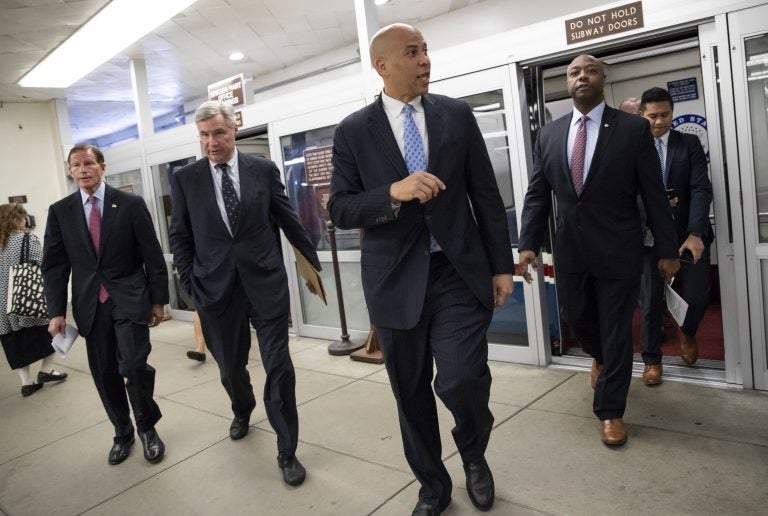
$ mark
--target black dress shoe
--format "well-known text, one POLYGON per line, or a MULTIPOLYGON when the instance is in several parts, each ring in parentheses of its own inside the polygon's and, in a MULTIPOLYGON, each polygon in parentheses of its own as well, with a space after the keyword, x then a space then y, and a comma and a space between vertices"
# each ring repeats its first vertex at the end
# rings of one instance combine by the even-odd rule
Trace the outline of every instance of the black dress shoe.
POLYGON ((21 393, 23 397, 27 397, 39 390, 43 387, 43 383, 34 383, 29 385, 23 385, 21 388, 21 393))
POLYGON ((61 381, 66 379, 68 375, 67 373, 57 373, 53 372, 49 373, 41 371, 39 371, 37 377, 37 383, 41 384, 47 382, 56 382, 61 381))
POLYGON ((111 465, 116 465, 121 463, 127 459, 130 453, 131 448, 135 441, 134 437, 131 436, 130 440, 125 442, 115 442, 109 452, 108 459, 108 463, 111 465))
POLYGON ((139 432, 139 436, 144 450, 144 458, 149 462, 154 464, 159 462, 163 459, 165 448, 164 442, 161 439, 154 428, 153 428, 145 432, 139 432))
POLYGON ((482 511, 487 511, 493 506, 495 495, 494 481, 488 465, 484 457, 481 461, 464 465, 466 477, 466 486, 470 500, 476 508, 482 511))
POLYGON ((187 357, 193 360, 200 361, 198 362, 203 362, 207 359, 205 353, 203 353, 195 351, 187 351, 187 357))
POLYGON ((247 435, 249 431, 249 418, 245 417, 235 416, 231 424, 230 429, 230 438, 233 440, 237 440, 241 439, 247 435))
POLYGON ((280 452, 277 458, 278 464, 282 471, 284 482, 289 485, 296 486, 300 485, 304 482, 306 475, 306 470, 301 464, 295 456, 289 456, 281 452, 280 452))
POLYGON ((412 516, 438 516, 447 508, 450 503, 450 500, 446 503, 438 506, 422 500, 419 500, 414 508, 412 512, 412 516))

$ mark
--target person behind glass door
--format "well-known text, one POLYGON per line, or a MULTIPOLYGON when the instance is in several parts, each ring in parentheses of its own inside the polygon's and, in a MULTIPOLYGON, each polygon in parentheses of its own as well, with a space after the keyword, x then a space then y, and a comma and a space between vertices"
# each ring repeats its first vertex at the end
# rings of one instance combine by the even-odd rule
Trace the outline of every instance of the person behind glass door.
POLYGON ((452 481, 442 462, 440 436, 434 395, 432 389, 433 359, 437 367, 434 390, 454 416, 456 426, 452 433, 463 462, 470 501, 481 510, 488 510, 494 502, 494 482, 485 454, 494 419, 488 407, 491 377, 487 362, 488 347, 486 337, 495 306, 502 306, 512 292, 514 267, 505 211, 483 137, 468 104, 445 96, 429 94, 430 60, 422 33, 407 24, 394 24, 379 30, 370 42, 371 63, 384 81, 384 90, 375 102, 349 116, 335 129, 329 209, 333 223, 340 229, 364 228, 361 267, 364 293, 371 320, 375 326, 397 405, 406 458, 422 487, 413 515, 438 515, 451 501, 452 481))
MULTIPOLYGON (((674 101, 668 91, 657 86, 643 92, 640 106, 641 114, 648 122, 663 164, 659 172, 669 193, 682 267, 676 277, 681 284, 681 296, 689 304, 685 319, 678 331, 680 355, 684 363, 693 366, 698 358, 698 346, 695 335, 706 310, 711 290, 710 267, 710 248, 714 235, 709 219, 710 208, 712 200, 712 187, 708 174, 708 166, 705 154, 699 138, 695 135, 683 133, 672 129, 674 101)), ((665 310, 663 281, 657 275, 650 272, 649 262, 656 259, 656 247, 650 247, 646 252, 646 262, 641 291, 641 307, 643 315, 641 326, 642 357, 645 364, 643 380, 646 385, 656 385, 662 382, 662 315, 665 310)))
POLYGON ((9 366, 18 373, 21 381, 21 393, 25 398, 42 388, 45 382, 61 381, 67 378, 67 373, 56 371, 53 366, 54 351, 51 345, 52 338, 48 330, 48 319, 36 319, 22 318, 6 312, 8 297, 12 295, 9 274, 11 267, 19 263, 24 234, 29 233, 29 257, 32 262, 39 264, 42 259, 42 249, 39 239, 28 231, 27 225, 28 217, 23 205, 16 203, 0 205, 0 339, 9 366), (30 364, 42 360, 36 383, 30 376, 30 364))
MULTIPOLYGON (((601 421, 601 439, 607 446, 618 446, 626 443, 627 435, 623 420, 632 371, 632 317, 637 301, 642 270, 643 242, 642 224, 637 198, 639 192, 648 213, 647 222, 657 236, 658 270, 668 281, 680 267, 672 217, 659 171, 660 166, 647 121, 606 106, 604 99, 605 72, 603 63, 591 56, 581 55, 571 61, 566 71, 567 89, 574 102, 574 111, 543 127, 535 143, 533 157, 534 166, 524 203, 519 244, 521 265, 534 267, 547 228, 553 192, 557 201, 554 257, 561 316, 570 326, 586 353, 593 357, 591 381, 594 390, 593 411, 601 421)), ((533 279, 527 270, 523 275, 529 284, 533 279)))
POLYGON ((45 234, 42 270, 50 318, 49 330, 52 335, 65 334, 68 287, 71 276, 72 310, 79 333, 85 338, 90 370, 105 409, 115 429, 114 443, 108 455, 108 464, 120 464, 128 457, 134 441, 134 428, 130 418, 129 401, 147 462, 156 463, 163 459, 165 446, 154 427, 163 415, 153 399, 156 371, 147 362, 151 349, 149 327, 157 326, 164 318, 164 306, 169 300, 167 269, 149 212, 142 198, 111 187, 102 180, 106 167, 103 153, 94 145, 78 144, 71 149, 67 158, 70 174, 78 187, 77 191, 50 206, 45 234))
POLYGON ((628 113, 638 115, 640 114, 640 99, 633 97, 628 97, 623 100, 619 105, 619 110, 628 113))
POLYGON ((172 178, 173 203, 169 238, 175 264, 179 271, 181 287, 193 297, 205 340, 219 367, 221 381, 230 398, 234 417, 230 427, 230 439, 239 440, 248 434, 251 413, 257 404, 246 368, 251 341, 249 322, 255 328, 266 377, 263 398, 268 418, 277 435, 278 465, 287 484, 297 486, 305 480, 306 471, 295 456, 299 427, 295 394, 295 373, 288 346, 289 291, 280 247, 273 223, 281 228, 292 245, 308 259, 317 270, 321 268, 314 245, 309 239, 287 197, 276 165, 272 161, 238 152, 234 142, 237 130, 233 107, 209 100, 196 108, 195 119, 205 157, 175 172, 172 178))
POLYGON ((193 315, 193 321, 195 341, 196 346, 194 350, 187 351, 187 358, 201 362, 206 361, 206 356, 205 352, 206 346, 205 339, 203 334, 202 327, 198 313, 195 311, 193 315))

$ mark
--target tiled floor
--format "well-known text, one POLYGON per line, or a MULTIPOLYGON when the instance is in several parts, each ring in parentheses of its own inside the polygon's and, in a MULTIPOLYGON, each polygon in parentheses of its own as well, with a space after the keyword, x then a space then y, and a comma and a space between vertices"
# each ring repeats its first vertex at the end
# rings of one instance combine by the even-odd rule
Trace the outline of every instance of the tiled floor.
MULTIPOLYGON (((298 456, 309 472, 305 484, 295 489, 283 484, 276 462, 275 439, 260 403, 253 415, 251 433, 237 443, 227 438, 231 412, 213 360, 198 364, 185 358, 193 340, 192 324, 170 320, 152 331, 153 349, 149 362, 157 369, 156 397, 165 416, 156 427, 167 445, 166 457, 158 466, 144 462, 138 442, 127 462, 110 467, 106 460, 113 433, 89 376, 83 340, 77 342, 70 356, 57 362, 71 377, 59 385, 49 384, 29 398, 21 398, 17 375, 0 362, 0 513, 14 516, 96 514, 113 515, 409 515, 419 491, 403 457, 394 403, 383 367, 327 355, 327 342, 304 338, 291 339, 301 426, 298 456)), ((625 447, 613 451, 600 444, 597 419, 591 413, 591 392, 587 373, 492 362, 493 382, 491 401, 496 421, 487 456, 496 480, 497 501, 491 513, 502 515, 680 514, 701 515, 766 514, 768 506, 768 394, 667 381, 657 388, 646 388, 637 378, 633 382, 627 416, 631 438, 625 447)), ((446 516, 477 514, 466 497, 462 469, 450 433, 450 415, 440 406, 444 456, 456 488, 446 516)), ((254 385, 260 390, 264 377, 254 346, 249 367, 254 385)))

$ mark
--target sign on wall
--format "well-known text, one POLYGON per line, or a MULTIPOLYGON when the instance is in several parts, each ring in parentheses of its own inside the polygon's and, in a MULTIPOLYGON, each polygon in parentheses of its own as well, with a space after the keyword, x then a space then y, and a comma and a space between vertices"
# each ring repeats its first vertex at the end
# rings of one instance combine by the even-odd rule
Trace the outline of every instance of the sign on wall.
POLYGON ((697 85, 697 81, 695 77, 688 78, 677 80, 667 82, 667 89, 672 98, 674 103, 691 100, 695 100, 699 98, 697 85))
POLYGON ((327 208, 330 192, 330 185, 332 170, 332 145, 305 150, 304 153, 306 177, 307 184, 312 187, 323 216, 327 219, 329 219, 327 208))
POLYGON ((237 75, 212 84, 208 86, 208 96, 209 100, 222 102, 236 108, 242 107, 245 103, 244 84, 244 76, 242 73, 237 75))
POLYGON ((644 24, 643 17, 642 2, 639 1, 609 9, 600 11, 576 18, 565 20, 566 40, 568 45, 642 28, 644 24))

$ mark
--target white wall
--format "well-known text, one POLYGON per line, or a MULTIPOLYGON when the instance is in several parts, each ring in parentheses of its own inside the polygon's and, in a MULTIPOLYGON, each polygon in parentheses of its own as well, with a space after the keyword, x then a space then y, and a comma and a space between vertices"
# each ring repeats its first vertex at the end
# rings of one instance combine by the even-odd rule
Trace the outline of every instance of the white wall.
POLYGON ((66 185, 64 161, 66 157, 61 154, 61 137, 59 133, 54 102, 34 102, 30 103, 2 103, 0 110, 0 154, 4 158, 0 170, 0 203, 7 203, 9 196, 26 195, 28 202, 24 207, 29 214, 35 216, 37 226, 34 233, 42 239, 47 218, 48 207, 66 194, 66 185))

